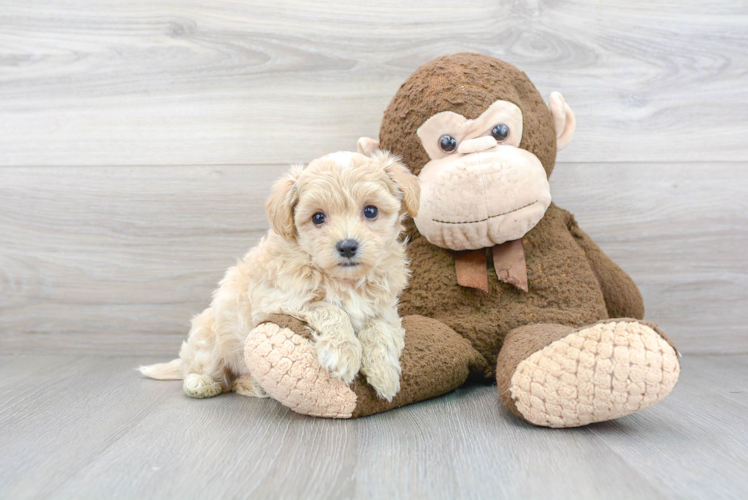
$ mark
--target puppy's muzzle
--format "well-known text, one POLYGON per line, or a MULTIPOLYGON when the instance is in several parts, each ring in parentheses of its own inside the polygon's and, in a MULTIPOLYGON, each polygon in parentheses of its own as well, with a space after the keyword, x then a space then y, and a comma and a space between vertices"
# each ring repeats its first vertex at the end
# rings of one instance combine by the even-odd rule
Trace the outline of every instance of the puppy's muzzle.
POLYGON ((353 259, 356 255, 359 248, 359 244, 357 240, 353 239, 346 239, 340 241, 336 244, 336 248, 340 256, 348 260, 348 261, 340 265, 347 266, 353 266, 359 263, 349 261, 353 259))

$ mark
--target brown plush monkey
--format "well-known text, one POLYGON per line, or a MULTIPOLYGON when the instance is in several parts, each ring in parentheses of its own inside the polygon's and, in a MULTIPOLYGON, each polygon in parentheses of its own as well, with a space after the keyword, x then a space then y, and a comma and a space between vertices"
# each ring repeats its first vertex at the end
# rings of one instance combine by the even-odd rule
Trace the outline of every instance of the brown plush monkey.
POLYGON ((470 377, 498 382, 500 398, 513 414, 531 423, 551 427, 570 427, 616 418, 655 404, 671 392, 681 371, 675 347, 655 325, 641 321, 645 310, 636 285, 578 226, 570 213, 553 205, 548 182, 558 150, 570 143, 575 124, 573 112, 557 92, 547 105, 526 75, 503 61, 475 54, 460 54, 439 58, 419 68, 401 87, 385 112, 380 131, 381 142, 361 138, 358 151, 367 153, 380 147, 400 155, 421 181, 421 202, 417 218, 407 223, 412 278, 400 301, 407 334, 402 359, 401 391, 391 403, 378 399, 361 375, 350 388, 320 372, 303 325, 290 317, 278 316, 254 330, 247 342, 246 358, 253 375, 273 398, 301 413, 344 418, 367 415, 439 395, 458 387, 470 377), (285 351, 298 353, 293 363, 268 362, 269 352, 285 351), (288 383, 277 384, 284 376, 299 381, 290 391, 288 383))

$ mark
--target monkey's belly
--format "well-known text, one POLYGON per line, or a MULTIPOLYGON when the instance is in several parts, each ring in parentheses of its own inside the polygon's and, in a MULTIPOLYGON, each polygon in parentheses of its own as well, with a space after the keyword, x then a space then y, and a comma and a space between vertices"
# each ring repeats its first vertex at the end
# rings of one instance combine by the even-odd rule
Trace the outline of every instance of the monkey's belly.
MULTIPOLYGON (((511 285, 499 281, 493 268, 489 266, 489 293, 457 285, 453 252, 430 245, 423 237, 413 241, 408 249, 413 275, 402 297, 399 311, 401 315, 418 314, 440 320, 471 341, 473 345, 488 361, 493 370, 505 336, 512 329, 528 324, 551 323, 577 327, 589 324, 608 317, 601 288, 582 250, 572 239, 565 226, 557 228, 558 218, 553 216, 540 228, 543 234, 527 233, 525 247, 527 262, 529 293, 522 292, 511 285), (542 240, 542 248, 535 244, 542 240)), ((494 373, 487 373, 485 377, 492 377, 494 373)))

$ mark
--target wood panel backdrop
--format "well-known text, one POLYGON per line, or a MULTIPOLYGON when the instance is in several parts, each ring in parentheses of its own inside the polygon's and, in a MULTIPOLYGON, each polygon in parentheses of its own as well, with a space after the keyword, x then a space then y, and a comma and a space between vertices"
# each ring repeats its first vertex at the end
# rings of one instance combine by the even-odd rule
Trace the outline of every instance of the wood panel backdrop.
POLYGON ((741 2, 595 0, 306 2, 297 0, 128 0, 51 2, 1 0, 0 5, 0 349, 4 352, 69 352, 173 355, 187 332, 190 317, 208 304, 211 291, 226 269, 268 229, 262 208, 271 182, 293 162, 305 162, 330 151, 354 148, 359 135, 377 136, 381 115, 397 88, 416 67, 440 55, 472 50, 507 60, 526 72, 545 96, 560 90, 577 114, 576 140, 560 155, 551 182, 556 203, 576 214, 581 226, 637 281, 645 298, 648 319, 659 322, 686 353, 748 353, 748 124, 748 15, 741 2))

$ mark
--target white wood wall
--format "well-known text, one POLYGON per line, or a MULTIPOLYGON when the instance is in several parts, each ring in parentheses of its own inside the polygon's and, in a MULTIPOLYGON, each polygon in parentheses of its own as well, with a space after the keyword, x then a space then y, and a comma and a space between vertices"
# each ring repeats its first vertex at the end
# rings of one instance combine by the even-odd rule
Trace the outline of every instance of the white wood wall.
POLYGON ((556 203, 574 212, 583 228, 638 282, 645 298, 648 319, 659 322, 686 353, 748 352, 748 7, 744 2, 593 0, 557 1, 442 1, 317 2, 262 0, 71 0, 63 2, 0 0, 0 350, 173 355, 187 330, 190 316, 203 308, 222 272, 267 230, 262 207, 271 182, 292 162, 304 162, 331 151, 354 148, 359 135, 376 136, 382 113, 398 86, 416 67, 440 55, 463 51, 481 52, 507 60, 527 72, 544 95, 560 90, 576 112, 578 127, 574 142, 561 154, 551 182, 556 203))

